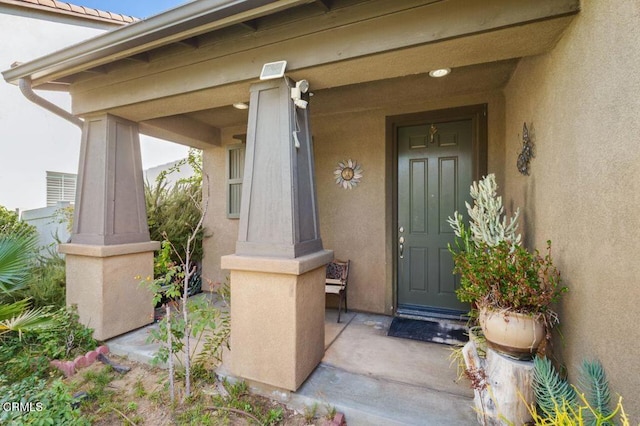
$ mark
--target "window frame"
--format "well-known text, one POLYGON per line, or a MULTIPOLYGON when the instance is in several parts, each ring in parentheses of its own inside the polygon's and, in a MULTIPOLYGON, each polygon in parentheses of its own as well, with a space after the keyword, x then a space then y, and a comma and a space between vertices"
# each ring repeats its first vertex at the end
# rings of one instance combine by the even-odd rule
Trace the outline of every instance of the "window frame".
POLYGON ((225 181, 226 189, 226 215, 228 219, 240 219, 240 212, 242 195, 242 188, 244 173, 244 162, 246 155, 246 144, 242 143, 234 143, 226 146, 226 177, 225 181), (243 150, 242 167, 240 171, 240 177, 236 178, 231 178, 232 167, 231 160, 231 151, 243 150), (231 189, 232 185, 237 185, 240 184, 240 193, 238 203, 238 211, 231 211, 232 207, 231 196, 232 192, 231 189))

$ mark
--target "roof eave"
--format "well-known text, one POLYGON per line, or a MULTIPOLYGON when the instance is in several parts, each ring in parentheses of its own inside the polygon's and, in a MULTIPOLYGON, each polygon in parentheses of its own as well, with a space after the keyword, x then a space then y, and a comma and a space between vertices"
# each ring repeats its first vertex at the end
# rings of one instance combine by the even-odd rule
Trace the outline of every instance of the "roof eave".
POLYGON ((2 72, 5 82, 14 83, 21 79, 30 79, 35 86, 54 82, 60 78, 116 60, 209 31, 242 22, 302 4, 311 2, 314 0, 198 0, 138 22, 116 29, 85 41, 9 69, 2 72))
POLYGON ((60 2, 48 5, 21 0, 0 0, 0 4, 8 6, 37 10, 45 13, 57 15, 64 15, 83 20, 100 22, 115 27, 121 26, 140 20, 131 16, 99 10, 91 8, 87 8, 60 2), (86 13, 87 9, 95 13, 86 13))

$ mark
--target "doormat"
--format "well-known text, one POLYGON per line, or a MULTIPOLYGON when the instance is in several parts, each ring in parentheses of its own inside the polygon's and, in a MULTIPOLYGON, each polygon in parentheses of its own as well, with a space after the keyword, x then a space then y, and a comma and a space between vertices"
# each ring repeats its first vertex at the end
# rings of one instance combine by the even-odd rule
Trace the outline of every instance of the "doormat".
POLYGON ((430 342, 452 345, 463 345, 469 340, 467 327, 463 323, 446 322, 442 322, 431 320, 419 320, 399 317, 395 317, 392 322, 388 332, 388 336, 430 342))

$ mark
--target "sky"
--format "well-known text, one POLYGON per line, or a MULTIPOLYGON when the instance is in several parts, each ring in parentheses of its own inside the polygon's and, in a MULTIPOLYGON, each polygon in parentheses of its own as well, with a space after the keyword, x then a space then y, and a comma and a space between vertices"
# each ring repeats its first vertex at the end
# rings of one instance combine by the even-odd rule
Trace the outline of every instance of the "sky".
POLYGON ((189 0, 67 0, 67 2, 82 6, 90 7, 103 10, 127 15, 143 19, 189 2, 189 0))

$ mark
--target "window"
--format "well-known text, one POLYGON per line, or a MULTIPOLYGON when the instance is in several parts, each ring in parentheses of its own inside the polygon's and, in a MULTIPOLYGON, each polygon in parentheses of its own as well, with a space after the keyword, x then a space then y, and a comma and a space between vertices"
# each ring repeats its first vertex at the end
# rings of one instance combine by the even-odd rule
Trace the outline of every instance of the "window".
POLYGON ((60 201, 75 202, 76 185, 77 175, 75 174, 56 172, 46 171, 47 192, 46 197, 47 206, 55 206, 60 201))
POLYGON ((236 144, 227 146, 227 218, 239 218, 240 214, 240 209, 242 194, 242 184, 243 180, 246 145, 244 144, 236 144))

